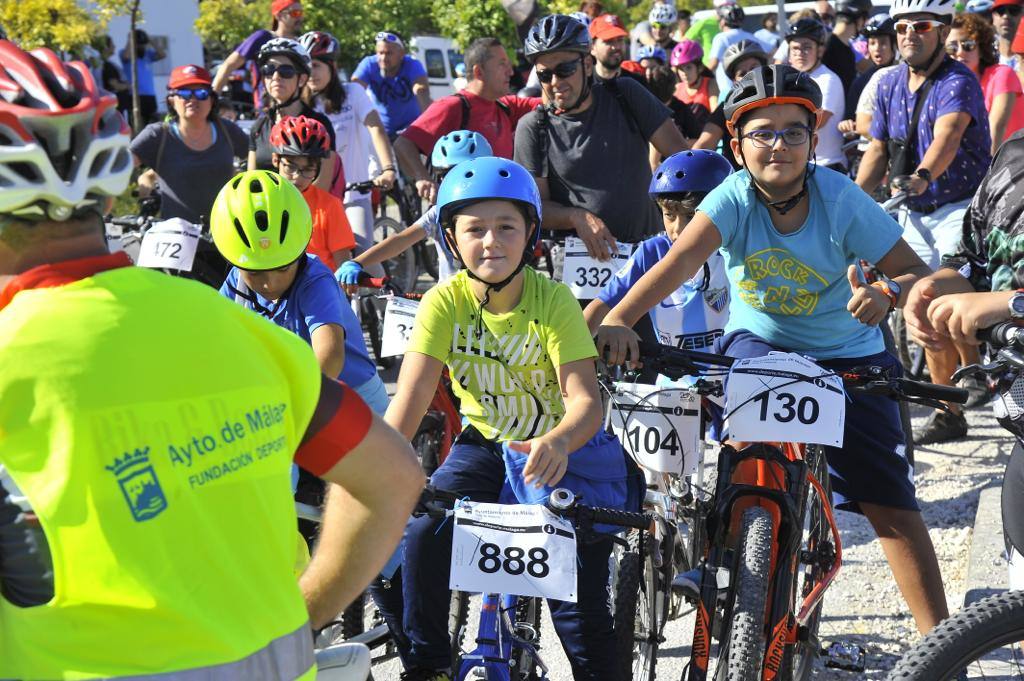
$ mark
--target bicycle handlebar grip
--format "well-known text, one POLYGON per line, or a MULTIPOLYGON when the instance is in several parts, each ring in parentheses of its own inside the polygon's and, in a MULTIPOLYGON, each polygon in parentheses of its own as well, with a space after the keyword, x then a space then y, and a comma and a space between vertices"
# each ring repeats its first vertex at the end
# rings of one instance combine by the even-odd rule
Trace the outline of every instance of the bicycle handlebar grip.
POLYGON ((656 360, 666 364, 683 368, 689 367, 695 364, 705 364, 716 366, 729 367, 735 362, 735 358, 723 355, 681 349, 669 345, 640 341, 639 346, 641 358, 656 360))
POLYGON ((366 288, 383 288, 390 280, 390 278, 386 276, 382 277, 372 277, 368 274, 364 272, 361 272, 358 281, 358 286, 366 288))
POLYGON ((653 521, 653 516, 648 513, 636 513, 620 510, 596 507, 590 508, 595 523, 634 528, 645 531, 649 529, 653 521))
POLYGON ((1011 321, 1005 321, 977 331, 976 336, 980 341, 987 342, 1000 347, 1015 345, 1019 345, 1022 328, 1011 321))
POLYGON ((968 398, 968 393, 965 389, 949 386, 918 382, 902 379, 900 387, 906 396, 926 398, 961 404, 965 403, 968 398))

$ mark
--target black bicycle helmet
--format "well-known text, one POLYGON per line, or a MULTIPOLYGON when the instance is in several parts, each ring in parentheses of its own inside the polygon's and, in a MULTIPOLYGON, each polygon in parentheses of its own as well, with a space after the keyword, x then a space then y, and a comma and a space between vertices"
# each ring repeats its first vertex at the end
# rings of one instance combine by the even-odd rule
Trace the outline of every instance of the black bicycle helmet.
POLYGON ((524 56, 531 62, 535 62, 538 57, 544 54, 560 51, 569 51, 587 54, 590 52, 591 42, 589 31, 583 24, 574 18, 563 14, 553 14, 541 18, 531 27, 524 41, 524 56))
POLYGON ((745 39, 733 44, 728 47, 724 53, 722 62, 725 73, 727 77, 731 82, 734 78, 737 65, 742 61, 748 58, 756 58, 762 67, 769 63, 769 59, 762 46, 759 42, 745 39))
POLYGON ((871 0, 836 0, 835 5, 835 10, 837 15, 846 15, 854 18, 867 17, 873 8, 871 0))
POLYGON ((816 19, 810 18, 803 18, 790 25, 785 37, 787 42, 797 38, 808 38, 820 44, 824 44, 827 38, 827 29, 821 22, 816 19))
POLYGON ((819 119, 822 103, 822 94, 820 88, 807 73, 799 71, 789 65, 773 64, 748 72, 730 92, 725 102, 723 111, 730 134, 737 138, 736 124, 743 114, 754 109, 774 104, 797 104, 805 108, 819 119))
POLYGON ((717 15, 725 24, 728 28, 737 28, 741 27, 745 18, 745 13, 740 5, 729 3, 721 6, 717 9, 717 15))
POLYGON ((875 36, 888 36, 895 38, 896 34, 895 27, 895 20, 885 13, 872 16, 865 25, 862 33, 868 38, 875 36))

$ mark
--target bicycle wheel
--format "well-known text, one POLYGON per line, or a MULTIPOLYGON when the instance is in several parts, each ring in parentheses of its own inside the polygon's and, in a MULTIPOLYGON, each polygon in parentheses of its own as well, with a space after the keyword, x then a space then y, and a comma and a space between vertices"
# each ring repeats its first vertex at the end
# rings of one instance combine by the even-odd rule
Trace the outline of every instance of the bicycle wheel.
MULTIPOLYGON (((515 629, 514 634, 520 638, 533 645, 536 650, 540 648, 541 619, 543 602, 540 598, 530 598, 520 597, 516 606, 515 629)), ((512 658, 515 663, 512 667, 512 678, 516 681, 541 681, 540 671, 533 656, 528 653, 525 648, 515 647, 512 653, 512 658)))
POLYGON ((458 670, 463 652, 463 645, 468 624, 468 618, 470 594, 462 591, 452 591, 449 614, 449 631, 451 647, 452 670, 458 670))
MULTIPOLYGON (((416 281, 416 257, 413 249, 408 249, 394 258, 386 260, 380 263, 395 287, 402 292, 410 292, 414 290, 416 281)), ((403 230, 403 225, 392 217, 377 217, 374 223, 374 243, 379 243, 385 239, 403 230)))
POLYGON ((628 548, 623 550, 617 562, 613 583, 614 613, 614 625, 617 659, 620 671, 620 678, 647 681, 654 681, 657 653, 662 627, 667 614, 669 600, 668 593, 671 577, 655 567, 648 541, 641 554, 640 533, 634 530, 629 533, 628 548))
POLYGON ((391 368, 395 362, 395 357, 381 357, 384 306, 371 296, 361 298, 361 320, 369 338, 371 350, 378 365, 385 369, 391 368))
POLYGON ((414 247, 417 258, 417 262, 421 265, 423 269, 435 282, 439 281, 438 258, 438 254, 432 240, 418 242, 414 247))
MULTIPOLYGON (((826 498, 819 498, 816 490, 811 486, 804 514, 804 539, 801 549, 801 568, 795 573, 793 593, 796 605, 795 612, 802 600, 824 577, 835 556, 834 540, 824 509, 825 504, 831 505, 831 487, 824 447, 817 445, 807 445, 804 456, 809 472, 819 481, 826 498)), ((818 634, 823 600, 819 600, 811 613, 806 625, 804 635, 799 636, 796 645, 789 649, 784 656, 782 678, 803 681, 811 677, 820 649, 818 634)))
POLYGON ((366 611, 365 606, 368 595, 364 592, 352 602, 343 612, 341 616, 341 631, 343 638, 349 639, 365 631, 365 617, 366 611))
POLYGON ((1019 642, 1024 641, 1024 591, 1012 591, 991 596, 974 603, 943 621, 903 656, 889 677, 890 681, 947 681, 955 679, 1024 679, 1024 656, 1019 642))
POLYGON ((925 378, 926 368, 924 349, 909 339, 906 328, 906 324, 902 310, 896 308, 891 315, 890 322, 898 352, 898 356, 907 377, 916 380, 921 380, 925 378))
POLYGON ((734 583, 734 600, 728 640, 727 681, 749 681, 761 678, 765 644, 765 611, 770 575, 771 549, 773 537, 773 519, 767 510, 761 507, 750 507, 743 512, 734 583))
POLYGON ((426 476, 430 477, 440 464, 441 435, 444 427, 443 417, 439 412, 428 411, 424 416, 418 429, 412 440, 412 445, 414 450, 420 458, 421 466, 426 476))

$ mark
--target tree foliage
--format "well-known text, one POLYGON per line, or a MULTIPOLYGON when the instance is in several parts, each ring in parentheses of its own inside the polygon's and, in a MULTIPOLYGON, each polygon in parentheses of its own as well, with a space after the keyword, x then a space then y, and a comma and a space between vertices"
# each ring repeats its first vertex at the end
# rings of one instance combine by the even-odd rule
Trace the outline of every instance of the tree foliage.
POLYGON ((213 53, 223 56, 258 28, 270 26, 266 2, 251 2, 247 0, 203 0, 199 6, 199 15, 194 27, 205 47, 213 53))
POLYGON ((498 0, 433 0, 433 10, 440 34, 454 40, 462 51, 474 40, 483 37, 498 37, 509 51, 513 50, 520 45, 515 25, 498 0))
POLYGON ((58 50, 71 51, 89 43, 101 31, 104 26, 75 0, 0 0, 0 22, 11 39, 27 50, 43 46, 58 50))

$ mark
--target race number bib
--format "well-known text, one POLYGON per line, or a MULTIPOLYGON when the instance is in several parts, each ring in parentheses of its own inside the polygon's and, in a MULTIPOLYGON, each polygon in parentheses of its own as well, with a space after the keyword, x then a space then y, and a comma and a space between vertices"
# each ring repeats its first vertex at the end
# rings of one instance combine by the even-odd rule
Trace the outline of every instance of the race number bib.
POLYGON ((185 272, 191 271, 202 227, 187 222, 179 218, 173 218, 168 220, 156 223, 148 230, 142 240, 137 264, 142 267, 162 269, 173 269, 185 272))
POLYGON ((451 564, 450 588, 454 590, 548 598, 577 603, 577 558, 575 533, 571 524, 538 505, 507 505, 469 502, 461 504, 455 511, 451 564))
POLYGON ((594 299, 615 273, 625 265, 631 253, 632 245, 620 242, 617 245, 617 252, 610 260, 603 262, 590 256, 583 241, 577 237, 567 237, 565 241, 565 254, 563 268, 563 283, 569 286, 577 299, 594 299))
POLYGON ((739 360, 731 367, 726 392, 727 414, 725 426, 731 439, 748 442, 795 442, 842 446, 844 430, 846 398, 841 379, 808 359, 792 353, 773 352, 766 356, 739 360))
POLYGON ((403 355, 410 339, 419 302, 398 296, 391 296, 386 302, 381 349, 381 356, 386 357, 403 355))
POLYGON ((700 397, 689 390, 631 383, 617 383, 610 418, 613 432, 631 455, 644 468, 659 472, 684 475, 695 473, 702 452, 700 441, 700 397))

